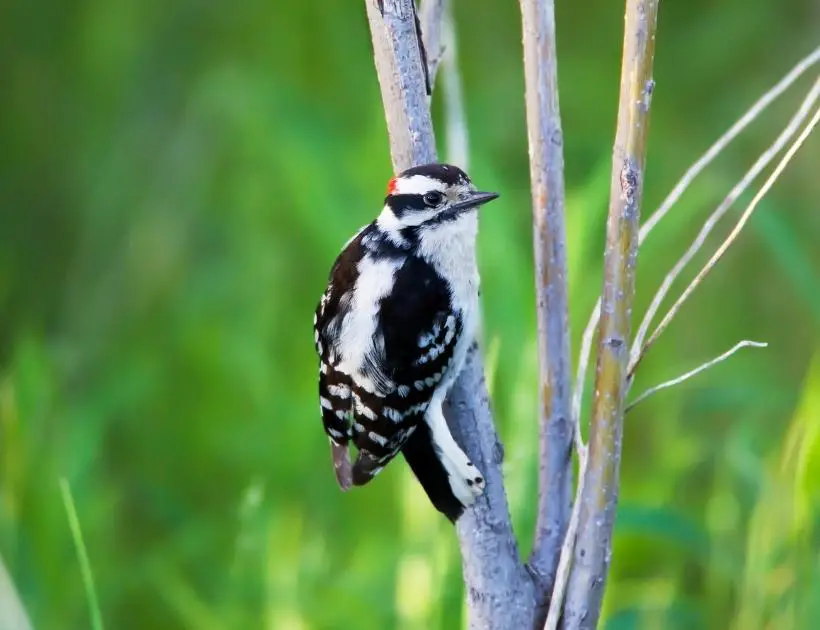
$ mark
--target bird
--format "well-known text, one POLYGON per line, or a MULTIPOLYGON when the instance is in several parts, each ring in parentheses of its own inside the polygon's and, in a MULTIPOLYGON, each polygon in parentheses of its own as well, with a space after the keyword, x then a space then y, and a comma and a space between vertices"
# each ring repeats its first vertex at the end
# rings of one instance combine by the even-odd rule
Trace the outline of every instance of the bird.
POLYGON ((456 442, 445 420, 442 404, 464 365, 468 349, 475 341, 480 316, 479 299, 480 279, 477 262, 478 208, 500 196, 495 192, 480 192, 460 167, 436 162, 406 169, 389 180, 382 210, 372 222, 359 229, 345 244, 332 265, 326 286, 314 313, 314 341, 319 360, 318 392, 323 426, 329 441, 337 482, 343 491, 369 483, 400 452, 435 508, 454 523, 484 493, 486 478, 456 442), (351 464, 350 445, 356 446, 357 457, 351 464))

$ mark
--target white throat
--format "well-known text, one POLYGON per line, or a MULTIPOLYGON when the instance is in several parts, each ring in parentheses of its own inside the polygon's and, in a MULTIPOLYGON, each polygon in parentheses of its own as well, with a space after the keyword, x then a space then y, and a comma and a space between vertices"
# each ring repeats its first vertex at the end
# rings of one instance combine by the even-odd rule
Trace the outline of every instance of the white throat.
POLYGON ((444 222, 434 227, 422 230, 419 236, 420 254, 451 284, 455 306, 464 309, 470 309, 478 304, 479 276, 476 257, 476 241, 478 229, 477 213, 472 211, 465 213, 455 220, 444 222))

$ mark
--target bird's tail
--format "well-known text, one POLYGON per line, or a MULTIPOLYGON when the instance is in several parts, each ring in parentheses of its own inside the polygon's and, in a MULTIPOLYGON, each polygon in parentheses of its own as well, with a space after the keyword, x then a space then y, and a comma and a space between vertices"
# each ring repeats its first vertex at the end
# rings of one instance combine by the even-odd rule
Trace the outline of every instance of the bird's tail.
POLYGON ((402 452, 408 464, 435 508, 446 516, 451 522, 455 522, 462 514, 466 506, 454 493, 450 481, 450 477, 434 447, 430 428, 426 422, 420 422, 417 427, 404 446, 402 452))

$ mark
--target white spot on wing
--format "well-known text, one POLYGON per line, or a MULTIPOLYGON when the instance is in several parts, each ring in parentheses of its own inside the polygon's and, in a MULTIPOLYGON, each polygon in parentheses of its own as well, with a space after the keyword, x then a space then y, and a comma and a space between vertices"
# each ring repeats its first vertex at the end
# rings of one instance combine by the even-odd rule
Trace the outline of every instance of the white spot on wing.
POLYGON ((371 430, 368 434, 369 439, 381 446, 385 446, 388 440, 384 437, 372 431, 371 430))
POLYGON ((399 410, 389 407, 383 407, 382 414, 388 419, 394 422, 400 422, 403 418, 403 414, 399 410))
POLYGON ((375 420, 378 417, 376 413, 368 407, 363 404, 358 403, 356 407, 357 413, 371 420, 375 420))
POLYGON ((332 384, 327 386, 328 393, 332 396, 336 397, 343 400, 349 398, 351 393, 349 388, 345 385, 334 385, 332 384))

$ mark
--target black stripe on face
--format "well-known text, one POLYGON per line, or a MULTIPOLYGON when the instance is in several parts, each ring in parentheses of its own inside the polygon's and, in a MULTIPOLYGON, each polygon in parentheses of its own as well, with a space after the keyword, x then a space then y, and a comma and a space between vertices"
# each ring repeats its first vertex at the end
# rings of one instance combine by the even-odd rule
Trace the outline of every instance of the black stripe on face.
POLYGON ((396 217, 400 219, 407 213, 432 209, 424 201, 423 196, 418 194, 394 194, 387 197, 385 202, 390 208, 396 217))

